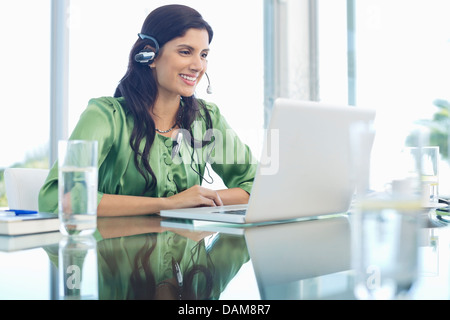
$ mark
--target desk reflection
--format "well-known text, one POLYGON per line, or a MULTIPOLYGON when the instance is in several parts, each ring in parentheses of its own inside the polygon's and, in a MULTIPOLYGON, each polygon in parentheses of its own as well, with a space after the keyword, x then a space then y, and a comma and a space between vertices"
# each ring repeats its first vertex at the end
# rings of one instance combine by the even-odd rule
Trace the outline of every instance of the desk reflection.
MULTIPOLYGON (((298 222, 275 225, 259 228, 253 228, 246 230, 246 236, 247 244, 262 299, 301 299, 324 298, 318 296, 317 288, 311 288, 311 281, 307 283, 304 279, 313 279, 320 276, 330 275, 349 270, 351 263, 351 245, 350 224, 347 216, 338 216, 298 222)), ((350 287, 344 286, 344 291, 350 291, 350 287)), ((344 293, 340 292, 341 298, 344 293)))
POLYGON ((353 298, 351 276, 349 272, 351 265, 351 234, 349 218, 345 215, 335 215, 306 220, 283 223, 242 227, 220 224, 203 223, 193 224, 188 221, 163 221, 163 225, 167 226, 171 225, 195 231, 220 230, 220 234, 242 234, 245 239, 258 286, 261 299, 280 299, 285 300, 308 299, 345 298, 353 298), (336 275, 345 281, 341 288, 331 278, 334 296, 327 293, 320 292, 317 281, 323 281, 323 276, 336 275), (343 275, 338 273, 346 271, 343 275))
MULTIPOLYGON (((191 221, 185 225, 185 229, 170 227, 160 217, 98 218, 98 231, 94 235, 94 244, 70 242, 65 246, 50 234, 51 244, 18 251, 0 252, 1 271, 0 281, 2 297, 8 299, 84 299, 88 298, 115 299, 255 299, 353 299, 354 275, 351 269, 351 224, 348 217, 344 215, 311 220, 245 228, 227 233, 225 228, 198 230, 199 226, 191 221), (87 279, 91 279, 84 283, 89 285, 84 292, 83 281, 87 279), (67 285, 66 292, 60 285, 67 285)), ((450 232, 448 227, 427 227, 421 229, 419 280, 412 294, 411 299, 448 299, 450 295, 450 250, 450 232)))
MULTIPOLYGON (((120 299, 218 299, 221 293, 243 265, 250 260, 244 238, 207 232, 194 232, 186 230, 173 230, 161 227, 159 217, 130 217, 125 218, 98 218, 97 246, 98 280, 98 298, 107 300, 120 299)), ((53 248, 46 248, 53 263, 58 266, 58 252, 53 248)))

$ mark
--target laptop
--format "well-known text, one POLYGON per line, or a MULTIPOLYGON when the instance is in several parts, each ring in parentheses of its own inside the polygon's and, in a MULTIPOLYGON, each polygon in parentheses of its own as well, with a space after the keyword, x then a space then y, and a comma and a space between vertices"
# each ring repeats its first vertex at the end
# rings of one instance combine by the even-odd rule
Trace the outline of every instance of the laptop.
MULTIPOLYGON (((163 210, 159 213, 162 217, 203 220, 244 224, 250 224, 289 220, 320 215, 346 212, 349 209, 354 191, 354 182, 351 178, 350 143, 349 133, 351 124, 358 122, 373 122, 375 118, 375 109, 280 98, 275 101, 266 136, 248 204, 238 205, 163 210)), ((370 152, 371 147, 366 150, 370 152)))

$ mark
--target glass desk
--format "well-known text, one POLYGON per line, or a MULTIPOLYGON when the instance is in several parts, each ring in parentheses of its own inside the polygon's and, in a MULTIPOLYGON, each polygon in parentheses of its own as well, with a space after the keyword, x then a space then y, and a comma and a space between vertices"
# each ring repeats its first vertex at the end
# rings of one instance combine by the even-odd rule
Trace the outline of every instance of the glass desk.
MULTIPOLYGON (((353 274, 351 268, 351 221, 347 215, 338 215, 319 219, 245 228, 223 228, 217 233, 212 227, 222 225, 178 225, 173 221, 154 216, 123 218, 98 218, 98 231, 91 237, 69 242, 58 233, 51 233, 28 239, 0 237, 0 299, 109 299, 198 299, 243 300, 354 299, 353 288, 353 274)), ((449 268, 450 230, 445 223, 430 220, 421 230, 419 277, 411 292, 411 299, 449 299, 449 268)))

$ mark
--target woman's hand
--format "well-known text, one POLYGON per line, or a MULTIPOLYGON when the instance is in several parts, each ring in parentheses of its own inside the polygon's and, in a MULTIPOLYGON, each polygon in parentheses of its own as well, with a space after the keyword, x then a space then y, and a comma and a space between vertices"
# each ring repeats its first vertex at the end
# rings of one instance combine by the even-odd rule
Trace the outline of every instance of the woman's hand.
POLYGON ((196 185, 186 190, 167 198, 168 202, 170 202, 169 207, 172 208, 186 208, 191 207, 214 206, 222 206, 223 203, 217 191, 213 190, 197 185, 196 185))

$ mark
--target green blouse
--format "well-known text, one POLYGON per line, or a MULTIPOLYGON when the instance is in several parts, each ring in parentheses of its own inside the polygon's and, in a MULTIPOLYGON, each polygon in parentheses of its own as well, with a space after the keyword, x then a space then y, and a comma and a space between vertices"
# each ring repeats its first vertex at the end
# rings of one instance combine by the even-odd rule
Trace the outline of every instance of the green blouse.
MULTIPOLYGON (((230 127, 215 104, 205 102, 212 121, 214 138, 209 140, 215 141, 203 147, 193 149, 184 138, 180 145, 179 153, 172 158, 173 138, 156 134, 150 153, 150 165, 156 176, 158 186, 143 193, 145 186, 145 180, 136 168, 134 161, 134 152, 129 144, 134 121, 131 114, 126 110, 124 98, 103 97, 90 100, 86 109, 82 114, 69 139, 74 140, 98 140, 98 204, 104 194, 111 194, 156 197, 168 197, 187 189, 195 185, 203 184, 201 175, 205 172, 206 161, 211 162, 211 167, 222 179, 227 188, 239 187, 250 194, 256 170, 256 162, 248 146, 241 141, 230 127)), ((51 169, 45 183, 39 192, 39 210, 43 212, 58 212, 58 166, 57 161, 51 169)), ((208 138, 205 121, 200 115, 193 124, 194 138, 208 138)))

